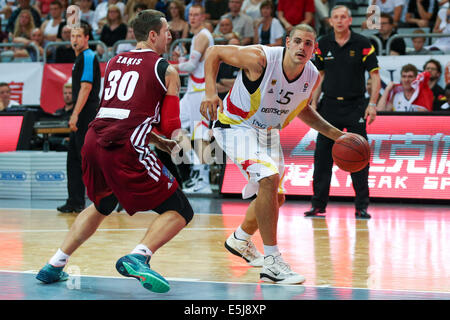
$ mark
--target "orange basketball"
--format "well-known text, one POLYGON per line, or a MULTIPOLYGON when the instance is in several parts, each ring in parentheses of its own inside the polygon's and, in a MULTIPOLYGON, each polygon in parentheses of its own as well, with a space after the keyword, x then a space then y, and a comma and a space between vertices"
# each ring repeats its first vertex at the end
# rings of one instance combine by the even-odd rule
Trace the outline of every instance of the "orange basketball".
POLYGON ((341 169, 348 172, 356 172, 361 170, 366 167, 370 159, 370 147, 366 139, 360 135, 352 133, 346 133, 336 140, 334 144, 332 149, 332 153, 333 159, 337 166, 341 169))

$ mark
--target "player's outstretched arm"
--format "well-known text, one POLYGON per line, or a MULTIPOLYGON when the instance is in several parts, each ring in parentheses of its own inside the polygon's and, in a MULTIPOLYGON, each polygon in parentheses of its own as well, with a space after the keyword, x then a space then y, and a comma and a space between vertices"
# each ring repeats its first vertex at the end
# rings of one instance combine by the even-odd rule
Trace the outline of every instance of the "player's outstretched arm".
POLYGON ((215 45, 207 49, 205 61, 205 75, 206 87, 205 95, 200 108, 201 113, 206 119, 213 120, 217 120, 217 107, 219 107, 221 112, 223 109, 223 104, 217 93, 216 81, 219 68, 221 62, 243 69, 250 80, 257 80, 262 73, 266 65, 266 57, 262 48, 260 45, 241 46, 229 45, 215 45))

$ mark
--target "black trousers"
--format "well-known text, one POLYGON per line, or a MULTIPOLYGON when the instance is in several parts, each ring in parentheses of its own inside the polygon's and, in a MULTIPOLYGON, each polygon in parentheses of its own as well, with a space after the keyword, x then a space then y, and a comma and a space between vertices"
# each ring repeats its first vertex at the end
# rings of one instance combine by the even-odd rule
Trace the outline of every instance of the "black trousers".
MULTIPOLYGON (((367 139, 366 124, 364 117, 367 102, 363 99, 348 101, 341 101, 324 97, 320 102, 318 109, 319 114, 326 120, 340 130, 347 129, 347 131, 359 134, 367 139)), ((329 193, 332 174, 333 159, 332 158, 332 149, 334 141, 326 137, 319 133, 317 138, 314 159, 313 188, 312 206, 316 208, 326 208, 329 198, 329 193)), ((351 177, 355 194, 355 210, 367 209, 369 202, 369 192, 368 181, 369 165, 359 172, 351 173, 351 177)))
POLYGON ((82 179, 82 167, 81 150, 84 143, 85 136, 87 132, 88 126, 86 125, 77 125, 78 129, 76 132, 71 131, 70 138, 68 147, 67 158, 67 179, 68 195, 67 204, 71 205, 76 207, 85 206, 85 186, 82 179))

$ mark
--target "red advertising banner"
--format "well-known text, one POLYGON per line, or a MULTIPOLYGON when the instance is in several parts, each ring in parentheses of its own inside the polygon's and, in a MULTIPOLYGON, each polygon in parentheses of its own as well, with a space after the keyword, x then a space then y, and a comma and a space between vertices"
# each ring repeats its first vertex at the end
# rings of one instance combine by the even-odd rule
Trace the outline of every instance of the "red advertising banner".
MULTIPOLYGON (((368 135, 371 148, 371 156, 369 176, 370 197, 399 198, 442 199, 450 200, 450 127, 448 123, 450 117, 442 116, 416 116, 401 115, 397 116, 380 115, 372 125, 368 126, 368 135)), ((313 165, 313 159, 317 132, 307 126, 299 119, 295 119, 288 127, 281 131, 281 142, 285 159, 285 186, 288 195, 312 195, 313 165)), ((222 193, 241 193, 246 181, 239 169, 228 158, 221 190, 222 193)), ((355 196, 350 175, 334 165, 330 191, 330 196, 355 196)))
POLYGON ((0 117, 0 128, 2 128, 2 133, 0 136, 0 152, 16 151, 20 135, 23 120, 23 116, 6 116, 4 117, 0 117))
MULTIPOLYGON (((63 93, 63 85, 68 82, 71 78, 73 64, 69 63, 64 63, 62 64, 45 64, 44 66, 42 83, 41 90, 41 99, 40 103, 43 110, 49 113, 52 113, 64 106, 63 93)), ((105 69, 106 67, 106 63, 100 63, 100 67, 102 78, 103 78, 105 69)))

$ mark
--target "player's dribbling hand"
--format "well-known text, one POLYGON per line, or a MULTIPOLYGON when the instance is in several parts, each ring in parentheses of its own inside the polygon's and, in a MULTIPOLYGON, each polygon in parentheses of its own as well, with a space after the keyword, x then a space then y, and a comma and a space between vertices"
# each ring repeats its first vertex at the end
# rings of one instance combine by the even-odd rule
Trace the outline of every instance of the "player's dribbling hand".
POLYGON ((220 112, 223 112, 223 103, 222 101, 217 94, 215 94, 211 96, 206 95, 203 99, 200 107, 200 111, 203 116, 207 119, 211 121, 213 120, 217 120, 217 107, 221 108, 220 109, 220 112))
POLYGON ((174 153, 178 153, 181 149, 181 147, 177 144, 178 143, 174 140, 167 139, 160 137, 159 138, 156 142, 155 140, 155 146, 162 151, 169 153, 169 154, 174 153))

